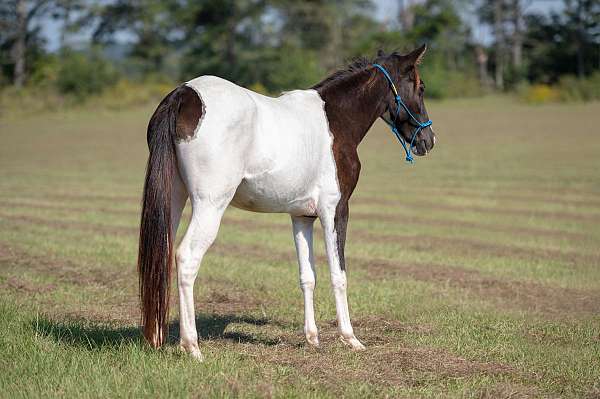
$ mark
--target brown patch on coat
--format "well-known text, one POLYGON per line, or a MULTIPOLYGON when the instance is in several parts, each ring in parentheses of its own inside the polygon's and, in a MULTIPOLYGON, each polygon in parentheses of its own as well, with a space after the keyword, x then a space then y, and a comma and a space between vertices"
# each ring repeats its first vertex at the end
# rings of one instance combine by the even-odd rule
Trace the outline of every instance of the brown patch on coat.
POLYGON ((324 109, 328 122, 328 126, 333 138, 332 150, 336 169, 338 183, 341 197, 336 208, 334 222, 337 239, 339 260, 341 269, 345 271, 345 257, 344 252, 348 215, 348 201, 357 184, 361 166, 357 151, 358 145, 374 122, 385 111, 385 100, 386 96, 382 97, 381 93, 388 93, 387 84, 383 79, 373 80, 374 69, 367 60, 359 60, 349 66, 347 70, 338 72, 313 87, 319 94, 324 103, 324 109))
MULTIPOLYGON (((394 93, 390 90, 389 83, 382 74, 377 80, 378 72, 373 63, 385 65, 394 80, 397 75, 408 69, 415 71, 415 63, 425 50, 423 46, 406 56, 395 53, 386 56, 381 51, 375 60, 358 59, 345 69, 336 72, 313 87, 318 93, 323 101, 329 129, 333 137, 332 149, 340 193, 340 199, 335 210, 334 225, 337 238, 338 256, 341 269, 345 271, 345 257, 344 252, 348 219, 349 215, 348 202, 357 184, 361 167, 357 152, 357 147, 373 124, 394 102, 394 93)), ((407 84, 415 84, 415 77, 413 72, 412 80, 408 79, 395 84, 400 94, 407 84)), ((405 98, 410 107, 416 109, 411 103, 413 99, 405 98)), ((417 104, 421 110, 423 104, 417 104)))
POLYGON ((188 141, 192 139, 197 128, 202 118, 205 114, 205 106, 200 97, 199 93, 190 87, 184 85, 179 88, 181 93, 181 102, 178 113, 176 123, 176 130, 175 139, 177 142, 184 141, 188 141))

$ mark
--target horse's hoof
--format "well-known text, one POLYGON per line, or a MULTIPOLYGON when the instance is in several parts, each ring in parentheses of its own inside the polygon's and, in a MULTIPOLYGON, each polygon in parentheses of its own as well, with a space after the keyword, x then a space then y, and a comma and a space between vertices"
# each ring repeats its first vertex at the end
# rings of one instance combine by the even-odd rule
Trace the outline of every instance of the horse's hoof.
POLYGON ((195 360, 199 362, 203 362, 204 361, 204 357, 200 351, 201 350, 195 350, 189 353, 191 357, 195 360))
POLYGON ((180 344, 179 348, 182 352, 188 355, 194 359, 200 362, 204 362, 204 357, 200 351, 198 347, 186 348, 185 346, 181 345, 180 344))
POLYGON ((349 337, 340 336, 341 341, 346 345, 351 347, 352 350, 357 351, 361 351, 366 350, 366 348, 355 336, 349 337))
POLYGON ((317 334, 306 334, 306 339, 308 343, 309 344, 314 347, 317 347, 317 349, 320 345, 319 339, 317 334))

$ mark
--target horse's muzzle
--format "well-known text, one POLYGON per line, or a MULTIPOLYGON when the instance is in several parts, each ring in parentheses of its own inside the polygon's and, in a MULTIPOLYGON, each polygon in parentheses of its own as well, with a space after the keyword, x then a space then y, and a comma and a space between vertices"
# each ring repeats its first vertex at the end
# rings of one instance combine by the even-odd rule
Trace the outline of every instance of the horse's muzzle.
POLYGON ((434 132, 430 129, 426 130, 428 131, 423 131, 419 136, 417 142, 413 145, 412 151, 415 155, 419 156, 423 156, 428 154, 432 150, 434 146, 436 141, 434 132))

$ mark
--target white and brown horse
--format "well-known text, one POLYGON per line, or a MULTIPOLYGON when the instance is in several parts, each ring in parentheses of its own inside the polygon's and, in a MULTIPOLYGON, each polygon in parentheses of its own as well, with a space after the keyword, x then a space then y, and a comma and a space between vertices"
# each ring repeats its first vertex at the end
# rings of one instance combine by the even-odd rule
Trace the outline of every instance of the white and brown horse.
POLYGON ((318 345, 319 341, 313 306, 313 292, 315 288, 315 270, 312 241, 314 219, 319 218, 323 228, 331 279, 337 311, 338 328, 342 341, 357 350, 365 348, 355 336, 349 317, 344 252, 348 214, 348 201, 357 183, 360 169, 357 147, 375 121, 387 112, 396 115, 393 125, 407 141, 415 131, 412 147, 416 155, 425 155, 434 146, 434 134, 429 126, 417 131, 409 117, 411 112, 420 121, 429 119, 423 102, 424 87, 416 68, 425 51, 424 46, 406 55, 380 53, 373 62, 384 67, 408 110, 399 108, 389 82, 381 71, 365 60, 355 62, 346 69, 335 73, 310 89, 287 92, 276 98, 261 95, 214 76, 203 76, 190 81, 172 91, 160 104, 149 122, 147 137, 150 152, 143 196, 138 263, 144 337, 156 348, 166 340, 169 302, 169 283, 174 257, 177 264, 180 317, 180 347, 201 360, 195 321, 193 287, 203 256, 215 239, 224 212, 228 205, 255 212, 288 213, 291 217, 300 273, 300 284, 304 297, 305 318, 304 331, 309 344, 318 345), (191 222, 179 246, 174 252, 173 243, 183 209, 188 197, 192 206, 191 222))

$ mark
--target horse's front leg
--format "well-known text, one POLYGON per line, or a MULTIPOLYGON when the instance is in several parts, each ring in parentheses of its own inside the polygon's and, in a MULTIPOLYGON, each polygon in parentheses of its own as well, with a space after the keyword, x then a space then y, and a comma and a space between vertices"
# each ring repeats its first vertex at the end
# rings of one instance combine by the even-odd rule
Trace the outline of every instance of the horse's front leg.
POLYGON ((303 293, 304 299, 304 313, 305 317, 304 328, 304 332, 308 343, 314 346, 319 346, 318 330, 315 321, 313 295, 316 283, 316 277, 313 250, 313 228, 315 218, 310 217, 296 216, 292 216, 293 232, 299 267, 299 273, 300 287, 303 293))
POLYGON ((335 209, 324 210, 319 216, 323 227, 326 249, 330 271, 332 288, 334 293, 336 306, 338 328, 341 340, 355 350, 365 350, 364 345, 355 337, 349 314, 349 310, 347 298, 347 280, 346 276, 344 250, 346 235, 346 230, 348 219, 348 206, 347 201, 341 201, 335 209))

